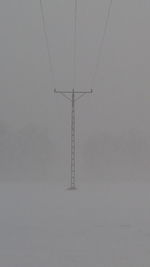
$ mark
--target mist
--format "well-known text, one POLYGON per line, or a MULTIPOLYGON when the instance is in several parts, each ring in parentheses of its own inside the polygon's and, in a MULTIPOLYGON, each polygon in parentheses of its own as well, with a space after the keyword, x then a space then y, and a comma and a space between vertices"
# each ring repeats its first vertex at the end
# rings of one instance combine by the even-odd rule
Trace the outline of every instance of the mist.
MULTIPOLYGON (((77 87, 81 90, 89 90, 92 86, 95 92, 92 96, 81 100, 76 106, 76 142, 77 172, 81 179, 90 179, 90 175, 98 180, 109 179, 147 179, 149 172, 150 146, 150 133, 149 114, 150 110, 149 71, 150 66, 149 53, 150 40, 149 31, 149 13, 150 5, 149 1, 131 0, 124 1, 114 0, 112 7, 108 29, 106 36, 100 65, 97 75, 95 84, 91 84, 91 78, 94 71, 97 57, 99 42, 102 36, 108 1, 83 1, 78 2, 77 45, 77 87)), ((60 97, 54 96, 53 91, 54 86, 60 90, 72 90, 73 82, 73 1, 44 1, 44 8, 47 28, 55 76, 55 82, 51 76, 48 66, 48 60, 41 20, 39 1, 0 1, 0 82, 1 86, 0 93, 0 136, 1 180, 26 179, 35 179, 62 180, 62 175, 66 179, 70 174, 70 104, 60 97)))
MULTIPOLYGON (((150 104, 150 55, 149 51, 150 43, 149 27, 150 23, 150 0, 82 0, 78 1, 62 0, 12 0, 0 0, 0 7, 0 267, 46 267, 50 266, 55 267, 135 267, 150 267, 150 215, 149 211, 150 195, 150 185, 149 181, 150 167, 150 125, 149 120, 150 104), (74 112, 72 111, 72 140, 71 136, 71 103, 60 94, 54 94, 54 89, 60 91, 88 91, 93 89, 93 94, 86 94, 85 97, 76 102, 75 109, 76 119, 74 124, 74 112), (75 127, 76 147, 74 141, 74 129, 75 127), (72 166, 72 177, 69 173, 72 166), (74 161, 74 152, 77 153, 74 161)), ((72 110, 74 101, 72 97, 72 110)))

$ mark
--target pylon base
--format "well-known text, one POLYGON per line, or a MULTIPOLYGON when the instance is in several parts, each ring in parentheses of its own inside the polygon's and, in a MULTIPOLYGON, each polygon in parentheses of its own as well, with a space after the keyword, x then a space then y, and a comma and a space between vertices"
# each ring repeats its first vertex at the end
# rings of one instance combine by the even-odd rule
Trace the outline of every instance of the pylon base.
POLYGON ((70 187, 66 189, 68 190, 72 190, 73 191, 78 189, 75 187, 70 187))

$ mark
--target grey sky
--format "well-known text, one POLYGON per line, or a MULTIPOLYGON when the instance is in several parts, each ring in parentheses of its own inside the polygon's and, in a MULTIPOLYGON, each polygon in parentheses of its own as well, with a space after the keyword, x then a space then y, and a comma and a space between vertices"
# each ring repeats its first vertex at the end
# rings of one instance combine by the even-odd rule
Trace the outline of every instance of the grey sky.
MULTIPOLYGON (((98 113, 100 128, 107 128, 118 131, 127 127, 137 127, 141 130, 149 131, 149 68, 150 64, 149 55, 150 36, 149 33, 149 16, 150 4, 148 0, 140 1, 141 0, 124 1, 114 0, 113 5, 108 32, 106 37, 102 63, 97 78, 95 95, 92 100, 86 99, 82 102, 83 109, 80 107, 81 112, 86 112, 91 113, 84 116, 85 122, 92 120, 91 131, 98 125, 95 119, 98 113)), ((1 119, 5 119, 18 126, 32 120, 48 124, 57 123, 60 113, 65 112, 67 108, 63 101, 55 98, 50 90, 51 86, 49 77, 47 55, 42 31, 39 5, 39 1, 15 1, 1 1, 0 6, 0 34, 1 38, 0 55, 0 78, 1 82, 0 99, 0 114, 1 119)), ((45 8, 53 61, 56 77, 56 85, 58 89, 72 88, 72 50, 73 6, 74 2, 66 0, 62 1, 58 0, 53 1, 43 0, 45 8)), ((83 1, 78 2, 78 87, 82 89, 87 89, 90 85, 90 73, 93 71, 96 60, 97 52, 97 39, 104 27, 105 9, 109 1, 83 1)), ((88 132, 90 129, 90 125, 88 125, 88 132)))
MULTIPOLYGON (((95 93, 92 97, 87 97, 77 104, 78 135, 80 135, 80 140, 81 144, 101 132, 110 132, 116 134, 122 134, 134 129, 141 132, 149 137, 150 133, 149 112, 150 114, 150 92, 149 88, 150 80, 149 69, 150 71, 150 56, 149 52, 150 42, 149 28, 150 20, 150 2, 147 0, 114 0, 113 3, 109 25, 103 51, 103 55, 99 71, 96 80, 95 93)), ((24 127, 27 124, 32 122, 49 128, 49 133, 52 138, 57 141, 59 146, 64 148, 64 139, 66 145, 70 132, 70 121, 69 104, 59 96, 55 97, 53 93, 53 86, 49 72, 47 54, 41 21, 40 8, 39 0, 19 0, 7 1, 1 0, 0 5, 0 99, 0 120, 4 120, 10 124, 16 129, 24 127)), ((59 89, 72 89, 73 35, 73 11, 74 1, 64 0, 43 0, 47 23, 47 27, 51 48, 52 59, 56 77, 56 87, 59 89)), ((94 70, 96 61, 99 39, 103 33, 104 22, 109 0, 83 0, 78 2, 78 35, 77 50, 78 80, 77 84, 79 89, 90 89, 91 74, 94 70)))

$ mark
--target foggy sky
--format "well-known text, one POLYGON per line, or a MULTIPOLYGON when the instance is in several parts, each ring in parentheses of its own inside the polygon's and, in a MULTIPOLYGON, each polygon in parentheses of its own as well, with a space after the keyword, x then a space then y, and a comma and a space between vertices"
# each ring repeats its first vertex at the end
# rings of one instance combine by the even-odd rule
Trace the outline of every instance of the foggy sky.
MULTIPOLYGON (((73 79, 73 13, 74 1, 64 0, 43 0, 51 49, 52 58, 56 80, 56 84, 52 84, 52 80, 49 71, 47 54, 41 20, 39 1, 31 0, 6 0, 0 0, 0 119, 10 125, 15 132, 31 123, 48 128, 49 137, 60 152, 65 154, 62 165, 69 158, 70 132, 70 107, 68 102, 60 96, 54 96, 53 91, 54 85, 58 89, 72 89, 73 79)), ((146 0, 114 0, 103 52, 102 60, 97 77, 93 95, 83 99, 77 105, 77 135, 84 154, 84 147, 88 146, 90 140, 97 140, 97 136, 106 133, 118 136, 126 136, 133 131, 138 133, 149 141, 150 135, 150 125, 149 121, 150 107, 150 77, 149 73, 150 67, 150 55, 149 51, 150 43, 149 27, 150 23, 150 2, 146 0)), ((82 90, 90 89, 91 74, 95 68, 98 46, 103 30, 106 12, 109 0, 78 1, 77 50, 77 72, 78 76, 77 87, 82 90)))

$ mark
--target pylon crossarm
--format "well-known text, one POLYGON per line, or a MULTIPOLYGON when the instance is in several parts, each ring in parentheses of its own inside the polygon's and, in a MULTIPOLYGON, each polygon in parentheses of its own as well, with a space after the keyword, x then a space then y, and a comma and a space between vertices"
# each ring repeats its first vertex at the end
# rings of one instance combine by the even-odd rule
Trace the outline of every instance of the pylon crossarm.
POLYGON ((77 101, 84 96, 85 96, 86 93, 82 93, 82 94, 75 98, 75 103, 77 101))
POLYGON ((54 93, 58 93, 65 97, 67 100, 71 101, 71 98, 67 96, 65 92, 61 91, 56 91, 58 90, 54 89, 54 93))
POLYGON ((86 91, 78 91, 74 90, 74 89, 69 91, 65 91, 61 90, 62 91, 54 89, 54 93, 59 93, 72 94, 74 92, 76 94, 86 94, 93 93, 93 89, 86 91))
POLYGON ((61 92, 60 93, 60 94, 70 101, 71 101, 71 97, 70 99, 65 93, 61 92))
POLYGON ((62 92, 66 94, 70 93, 71 95, 72 93, 72 91, 63 91, 62 89, 62 91, 54 89, 54 93, 62 93, 62 92))
POLYGON ((92 93, 93 93, 93 92, 92 88, 90 91, 81 92, 79 96, 75 98, 75 101, 77 101, 81 98, 87 94, 92 93))

